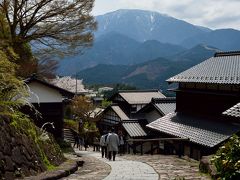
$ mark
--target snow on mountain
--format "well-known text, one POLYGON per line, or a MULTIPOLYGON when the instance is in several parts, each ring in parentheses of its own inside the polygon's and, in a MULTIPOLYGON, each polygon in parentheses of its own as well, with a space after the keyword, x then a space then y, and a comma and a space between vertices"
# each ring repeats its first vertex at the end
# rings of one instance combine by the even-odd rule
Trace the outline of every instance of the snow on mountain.
POLYGON ((206 32, 206 28, 195 26, 191 24, 157 12, 141 10, 135 10, 137 9, 131 10, 122 9, 112 12, 108 13, 104 15, 97 16, 96 19, 98 23, 98 29, 95 34, 97 38, 104 34, 114 31, 130 37, 140 42, 147 40, 157 40, 161 42, 167 43, 178 44, 185 39, 198 34, 206 32))

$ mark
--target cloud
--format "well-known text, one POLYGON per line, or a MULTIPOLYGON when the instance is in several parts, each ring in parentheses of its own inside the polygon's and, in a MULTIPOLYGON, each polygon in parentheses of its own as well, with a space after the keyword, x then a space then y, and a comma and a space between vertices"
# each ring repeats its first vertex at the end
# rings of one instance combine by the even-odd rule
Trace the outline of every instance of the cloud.
POLYGON ((198 0, 200 1, 192 0, 96 0, 95 3, 94 14, 97 15, 112 11, 119 9, 139 9, 155 11, 172 16, 178 19, 184 20, 191 23, 198 25, 209 27, 214 29, 221 28, 235 28, 240 29, 240 13, 239 9, 240 5, 240 0, 198 0))

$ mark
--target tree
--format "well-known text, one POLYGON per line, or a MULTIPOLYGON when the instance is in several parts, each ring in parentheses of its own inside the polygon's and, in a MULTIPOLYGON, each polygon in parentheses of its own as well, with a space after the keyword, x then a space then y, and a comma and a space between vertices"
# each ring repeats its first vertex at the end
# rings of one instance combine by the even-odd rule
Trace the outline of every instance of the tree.
POLYGON ((103 108, 106 108, 112 104, 112 101, 108 101, 107 99, 104 99, 101 104, 102 109, 103 108))
POLYGON ((133 86, 125 84, 115 84, 112 91, 106 91, 102 94, 104 94, 104 98, 108 99, 109 98, 119 91, 120 90, 136 90, 137 88, 133 86))
POLYGON ((1 41, 0 44, 2 47, 3 43, 7 43, 4 41, 9 40, 10 36, 10 30, 7 24, 7 21, 3 13, 0 11, 0 37, 1 41))
POLYGON ((96 23, 94 19, 90 14, 93 7, 94 0, 0 0, 0 12, 6 20, 7 27, 10 33, 10 38, 11 44, 14 50, 19 56, 18 64, 21 66, 29 65, 34 67, 37 60, 33 57, 32 50, 37 54, 49 54, 68 55, 76 52, 84 47, 90 46, 93 40, 93 36, 92 31, 96 29, 96 23), (32 47, 28 44, 31 43, 32 47))
POLYGON ((37 72, 38 77, 42 77, 46 78, 51 79, 55 78, 55 73, 58 67, 58 61, 54 60, 53 60, 46 58, 47 59, 42 59, 38 61, 37 72))
POLYGON ((95 126, 94 122, 90 121, 93 119, 92 116, 94 114, 94 110, 95 108, 93 104, 89 98, 85 96, 75 96, 71 104, 72 110, 75 116, 78 120, 82 121, 82 127, 89 130, 95 130, 96 127, 95 126))
POLYGON ((94 107, 91 101, 88 97, 84 96, 76 96, 73 98, 72 105, 71 103, 73 113, 79 117, 79 118, 88 120, 89 119, 90 119, 91 114, 94 109, 94 107))
POLYGON ((9 59, 13 60, 17 57, 16 56, 13 52, 10 47, 7 47, 6 45, 2 48, 0 45, 0 98, 0 115, 10 115, 17 111, 22 105, 29 104, 29 103, 25 97, 27 97, 28 93, 24 83, 15 77, 15 67, 16 65, 10 61, 9 60, 9 59))

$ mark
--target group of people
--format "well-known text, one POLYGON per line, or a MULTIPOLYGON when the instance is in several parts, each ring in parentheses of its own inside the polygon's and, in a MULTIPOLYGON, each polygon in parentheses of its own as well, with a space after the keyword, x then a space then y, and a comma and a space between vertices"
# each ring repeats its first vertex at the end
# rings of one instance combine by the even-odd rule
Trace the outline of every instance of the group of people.
POLYGON ((79 151, 80 149, 81 151, 84 146, 86 152, 88 145, 88 144, 86 140, 84 140, 84 138, 79 136, 79 134, 75 134, 74 137, 74 142, 75 140, 73 147, 74 149, 75 145, 78 149, 79 147, 79 151))
MULTIPOLYGON (((104 132, 106 133, 102 135, 100 139, 100 143, 99 144, 101 148, 102 158, 104 157, 110 160, 116 161, 115 160, 116 154, 119 152, 121 156, 124 152, 124 141, 122 133, 119 133, 119 135, 116 134, 114 128, 113 128, 108 132, 104 132)), ((79 136, 79 134, 75 134, 74 139, 75 141, 73 147, 75 147, 75 146, 80 149, 81 151, 83 146, 84 147, 86 152, 88 145, 87 140, 84 138, 79 136)), ((95 150, 99 149, 95 147, 94 150, 97 149, 95 150)))
POLYGON ((120 153, 123 153, 124 143, 123 137, 121 133, 119 137, 115 132, 114 128, 112 128, 110 132, 105 134, 101 136, 100 140, 100 144, 101 148, 102 158, 104 157, 109 159, 115 161, 115 159, 116 155, 119 150, 119 146, 120 148, 120 153))

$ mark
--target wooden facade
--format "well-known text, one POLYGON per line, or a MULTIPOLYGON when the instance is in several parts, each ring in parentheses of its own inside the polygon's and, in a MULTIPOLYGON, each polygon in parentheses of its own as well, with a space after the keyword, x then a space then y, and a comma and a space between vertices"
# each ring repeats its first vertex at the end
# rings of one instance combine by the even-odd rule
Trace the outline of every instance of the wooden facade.
POLYGON ((64 107, 64 100, 67 98, 71 98, 75 95, 74 94, 68 91, 55 86, 44 81, 40 80, 35 77, 31 77, 25 81, 29 87, 30 101, 34 106, 36 110, 40 113, 40 116, 36 115, 36 111, 32 110, 27 107, 23 108, 23 111, 25 111, 25 113, 28 113, 38 127, 41 128, 45 122, 53 122, 54 128, 52 126, 48 125, 45 126, 44 129, 53 134, 56 139, 62 139, 63 137, 63 129, 64 107))
POLYGON ((232 134, 240 132, 240 122, 232 117, 227 117, 223 115, 223 112, 240 102, 240 79, 239 75, 240 69, 240 52, 229 52, 225 53, 216 53, 215 56, 179 74, 168 79, 167 82, 172 83, 178 83, 178 88, 173 90, 176 92, 176 112, 165 116, 151 123, 147 126, 155 130, 156 136, 164 137, 180 137, 189 138, 189 141, 182 142, 175 141, 171 142, 167 141, 164 143, 168 144, 173 154, 183 151, 179 154, 185 155, 198 160, 204 155, 208 155, 216 152, 216 151, 232 134), (198 132, 194 132, 195 129, 198 132))
POLYGON ((181 83, 180 82, 179 87, 176 91, 176 97, 177 101, 176 110, 178 112, 201 114, 212 116, 222 116, 221 114, 227 109, 240 102, 240 89, 239 87, 238 89, 236 85, 221 85, 201 83, 181 83))
MULTIPOLYGON (((100 119, 97 124, 98 127, 100 132, 107 131, 108 131, 109 128, 114 127, 118 130, 124 132, 127 136, 131 137, 132 133, 131 136, 129 133, 132 129, 134 127, 137 133, 133 136, 136 138, 137 136, 142 137, 142 136, 146 136, 146 134, 142 128, 143 122, 139 119, 144 119, 137 116, 137 112, 144 107, 149 103, 150 103, 152 98, 155 98, 166 97, 158 91, 156 90, 145 90, 141 91, 137 90, 135 91, 121 91, 115 94, 109 99, 113 104, 105 109, 100 115, 100 119), (126 127, 123 127, 122 123, 126 122, 130 123, 132 121, 132 125, 128 124, 125 124, 126 127), (125 129, 128 128, 129 132, 125 129)), ((145 125, 144 123, 144 129, 145 127, 146 123, 145 125)))
POLYGON ((35 108, 41 113, 41 117, 39 118, 34 118, 34 121, 37 126, 41 128, 44 123, 49 122, 53 122, 55 127, 54 130, 51 126, 45 125, 47 126, 43 129, 46 129, 46 131, 51 133, 52 134, 53 134, 56 139, 62 139, 63 137, 63 121, 64 113, 63 111, 64 107, 63 103, 42 103, 38 104, 34 103, 35 108))
POLYGON ((118 116, 116 112, 114 112, 110 107, 105 110, 105 111, 101 116, 101 121, 97 123, 98 128, 100 132, 100 134, 103 134, 103 132, 108 132, 111 128, 112 127, 116 127, 114 128, 118 127, 120 122, 121 122, 121 118, 118 116))

